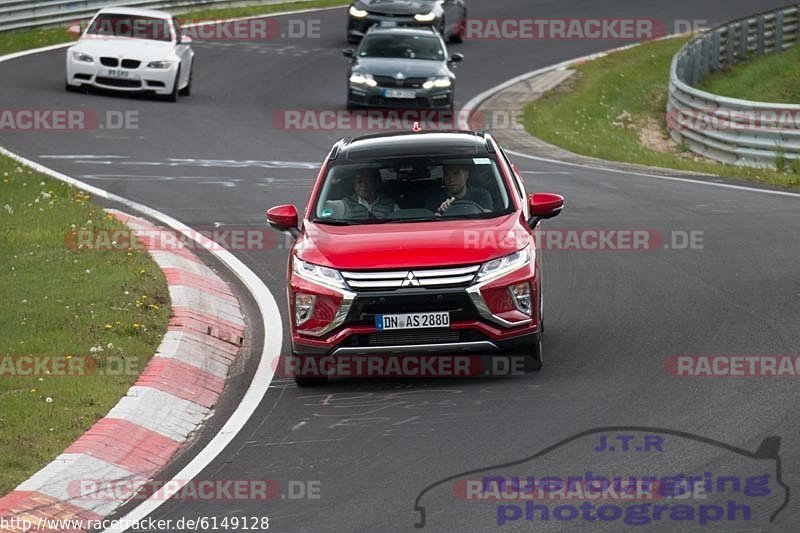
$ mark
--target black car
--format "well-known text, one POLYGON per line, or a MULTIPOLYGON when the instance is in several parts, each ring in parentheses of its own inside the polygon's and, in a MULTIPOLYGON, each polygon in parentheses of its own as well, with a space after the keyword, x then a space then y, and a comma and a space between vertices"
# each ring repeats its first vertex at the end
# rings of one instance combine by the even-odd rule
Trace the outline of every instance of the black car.
POLYGON ((360 107, 453 109, 455 88, 455 76, 450 68, 453 64, 463 60, 463 54, 454 54, 449 57, 442 37, 434 28, 387 27, 374 27, 369 30, 357 50, 347 49, 342 53, 351 59, 348 75, 347 108, 351 109, 360 107))
POLYGON ((446 39, 453 43, 462 42, 465 29, 467 10, 463 0, 355 0, 348 9, 347 37, 349 42, 356 43, 363 37, 371 26, 378 24, 404 26, 433 26, 446 39))

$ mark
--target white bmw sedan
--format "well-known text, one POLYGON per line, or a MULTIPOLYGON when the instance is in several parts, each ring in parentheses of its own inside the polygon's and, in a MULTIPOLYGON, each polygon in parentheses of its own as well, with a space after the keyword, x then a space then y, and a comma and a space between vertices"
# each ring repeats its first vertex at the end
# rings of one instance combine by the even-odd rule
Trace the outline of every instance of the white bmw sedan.
MULTIPOLYGON (((166 95, 169 100, 176 101, 179 94, 188 95, 191 89, 194 52, 190 48, 191 37, 182 35, 178 21, 167 12, 119 7, 102 9, 94 17, 75 45, 68 47, 66 57, 66 90, 75 90, 85 85, 108 89, 131 92, 151 92, 161 95, 166 95)), ((80 27, 74 27, 69 30, 80 34, 80 27)))

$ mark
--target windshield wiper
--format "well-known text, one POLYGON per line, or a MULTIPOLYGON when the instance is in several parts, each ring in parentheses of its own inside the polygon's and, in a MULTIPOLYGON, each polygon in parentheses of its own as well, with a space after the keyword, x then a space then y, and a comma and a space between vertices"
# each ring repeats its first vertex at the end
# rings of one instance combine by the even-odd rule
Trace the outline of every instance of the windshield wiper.
POLYGON ((342 226, 346 226, 355 225, 352 221, 336 219, 312 219, 311 222, 329 225, 342 226))

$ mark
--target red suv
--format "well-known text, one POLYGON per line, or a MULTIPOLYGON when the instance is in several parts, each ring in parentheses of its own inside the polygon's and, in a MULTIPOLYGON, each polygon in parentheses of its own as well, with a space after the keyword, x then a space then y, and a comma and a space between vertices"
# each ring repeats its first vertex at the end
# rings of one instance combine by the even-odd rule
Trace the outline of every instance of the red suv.
MULTIPOLYGON (((290 232, 297 238, 289 256, 287 290, 294 362, 352 356, 384 356, 394 354, 528 354, 528 367, 537 371, 542 365, 542 333, 541 260, 533 231, 540 219, 555 217, 563 209, 564 197, 550 193, 526 194, 524 182, 499 145, 488 133, 437 131, 370 135, 336 142, 320 170, 302 221, 294 204, 272 207, 266 215, 273 228, 290 232)), ((307 365, 296 364, 295 378, 299 386, 324 384, 328 376, 299 370, 307 365)))

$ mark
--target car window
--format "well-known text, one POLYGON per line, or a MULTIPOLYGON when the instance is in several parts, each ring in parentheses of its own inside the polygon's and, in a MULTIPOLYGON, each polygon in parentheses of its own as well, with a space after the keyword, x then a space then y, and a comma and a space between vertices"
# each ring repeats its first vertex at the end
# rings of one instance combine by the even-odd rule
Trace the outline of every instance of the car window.
POLYGON ((163 41, 171 41, 170 20, 147 17, 142 17, 122 14, 104 13, 97 16, 87 30, 86 35, 122 37, 163 41))
POLYGON ((312 212, 312 218, 319 222, 356 224, 394 221, 451 220, 455 218, 491 217, 507 213, 512 209, 508 191, 495 160, 488 157, 462 157, 397 158, 361 163, 342 162, 329 167, 312 212), (441 203, 453 197, 452 207, 438 213, 441 203), (451 178, 449 188, 444 174, 448 173, 457 174, 462 178, 451 178), (366 175, 373 183, 366 188, 363 184, 366 175))
POLYGON ((384 34, 371 34, 364 38, 358 52, 358 57, 393 58, 400 58, 430 60, 444 60, 445 54, 440 40, 436 36, 384 34))
POLYGON ((177 18, 173 18, 173 23, 176 41, 180 43, 182 39, 182 30, 180 26, 180 24, 177 18))
POLYGON ((514 182, 515 187, 520 198, 524 203, 525 199, 524 186, 521 180, 521 176, 518 176, 514 171, 513 166, 504 150, 500 148, 500 154, 501 152, 504 161, 514 182))

